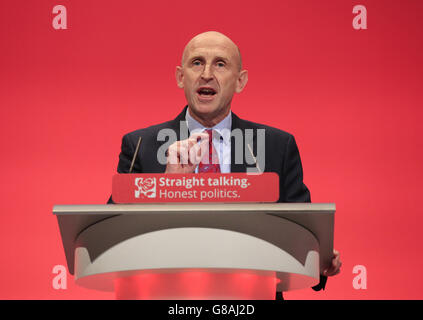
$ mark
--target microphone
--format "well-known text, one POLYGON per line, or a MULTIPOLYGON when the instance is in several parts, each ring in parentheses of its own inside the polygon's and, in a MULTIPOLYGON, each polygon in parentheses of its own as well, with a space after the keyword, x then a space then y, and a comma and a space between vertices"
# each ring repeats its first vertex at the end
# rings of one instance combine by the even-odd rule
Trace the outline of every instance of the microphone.
POLYGON ((132 173, 132 172, 136 158, 139 150, 142 138, 143 137, 139 137, 136 147, 132 160, 130 168, 128 173, 132 173))
POLYGON ((248 148, 253 159, 255 163, 255 165, 259 173, 259 174, 263 173, 259 166, 259 165, 256 158, 253 153, 253 151, 250 145, 250 144, 247 143, 248 148))

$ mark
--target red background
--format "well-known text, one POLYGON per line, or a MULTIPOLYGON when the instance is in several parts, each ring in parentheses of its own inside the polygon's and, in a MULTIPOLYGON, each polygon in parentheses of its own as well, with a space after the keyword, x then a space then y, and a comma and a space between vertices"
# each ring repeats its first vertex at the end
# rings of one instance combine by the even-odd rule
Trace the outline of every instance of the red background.
POLYGON ((325 291, 317 292, 308 289, 285 294, 287 299, 422 299, 421 190, 423 154, 421 150, 420 125, 422 118, 422 59, 423 2, 418 0, 398 1, 321 1, 185 1, 46 1, 2 1, 0 5, 0 24, 1 188, 0 232, 1 236, 0 299, 110 299, 114 295, 78 288, 69 276, 67 290, 56 290, 52 288, 53 266, 66 263, 56 219, 52 214, 53 204, 98 204, 106 202, 111 191, 111 179, 116 170, 122 135, 130 131, 174 118, 185 105, 183 91, 177 88, 174 73, 184 46, 195 35, 206 30, 217 30, 230 36, 241 48, 245 68, 249 70, 249 82, 244 92, 234 98, 232 109, 240 117, 278 127, 294 134, 301 152, 306 182, 311 191, 313 202, 335 202, 337 206, 335 238, 335 246, 341 253, 343 265, 341 274, 329 280, 325 291), (352 28, 352 7, 360 3, 367 7, 368 29, 357 31, 352 28), (68 30, 52 29, 52 8, 59 3, 67 7, 68 30), (354 265, 365 265, 368 273, 367 290, 355 290, 352 285, 354 265))

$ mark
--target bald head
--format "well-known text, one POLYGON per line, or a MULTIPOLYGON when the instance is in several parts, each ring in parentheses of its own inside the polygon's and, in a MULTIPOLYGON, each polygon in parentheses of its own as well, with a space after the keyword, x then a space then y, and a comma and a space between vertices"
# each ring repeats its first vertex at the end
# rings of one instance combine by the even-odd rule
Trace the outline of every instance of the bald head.
POLYGON ((181 66, 184 66, 185 62, 191 51, 206 44, 210 45, 211 44, 224 48, 233 55, 237 62, 240 72, 242 69, 242 60, 241 53, 238 47, 230 38, 223 34, 219 32, 215 31, 206 31, 208 32, 201 33, 192 38, 187 44, 184 49, 182 57, 181 66))

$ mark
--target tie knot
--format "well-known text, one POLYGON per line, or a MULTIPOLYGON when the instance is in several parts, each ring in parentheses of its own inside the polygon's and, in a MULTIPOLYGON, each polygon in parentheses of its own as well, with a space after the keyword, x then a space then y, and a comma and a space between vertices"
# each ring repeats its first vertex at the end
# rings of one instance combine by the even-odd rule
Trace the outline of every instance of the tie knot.
POLYGON ((211 129, 207 129, 204 131, 208 134, 209 138, 209 144, 211 144, 213 139, 213 131, 215 130, 211 129))

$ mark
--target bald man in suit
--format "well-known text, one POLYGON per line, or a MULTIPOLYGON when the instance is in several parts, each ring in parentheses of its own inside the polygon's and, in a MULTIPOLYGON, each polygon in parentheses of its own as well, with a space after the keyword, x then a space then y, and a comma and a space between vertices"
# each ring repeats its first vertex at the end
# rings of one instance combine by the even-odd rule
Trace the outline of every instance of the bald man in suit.
MULTIPOLYGON (((210 141, 217 154, 219 172, 225 173, 234 172, 246 172, 260 166, 259 170, 266 172, 277 172, 280 178, 279 187, 280 192, 278 202, 311 202, 309 190, 303 182, 303 171, 299 151, 294 136, 279 129, 241 119, 231 111, 231 104, 234 94, 242 92, 248 81, 248 71, 243 69, 240 50, 231 39, 221 33, 210 31, 198 35, 189 41, 184 50, 181 65, 176 67, 176 75, 177 85, 184 90, 187 105, 177 117, 173 120, 126 134, 123 138, 118 167, 118 173, 128 173, 139 137, 142 137, 142 146, 136 157, 132 172, 145 173, 197 173, 210 141), (245 136, 252 132, 251 140, 255 157, 263 161, 252 163, 243 155, 241 159, 236 156, 236 142, 233 136, 223 134, 234 130, 245 136), (163 139, 163 132, 176 133, 163 139)), ((339 253, 335 249, 332 266, 323 272, 319 284, 312 289, 316 290, 324 289, 327 277, 339 274, 341 265, 339 253)), ((110 197, 109 203, 114 203, 110 197)), ((276 296, 282 298, 281 293, 276 296)))

